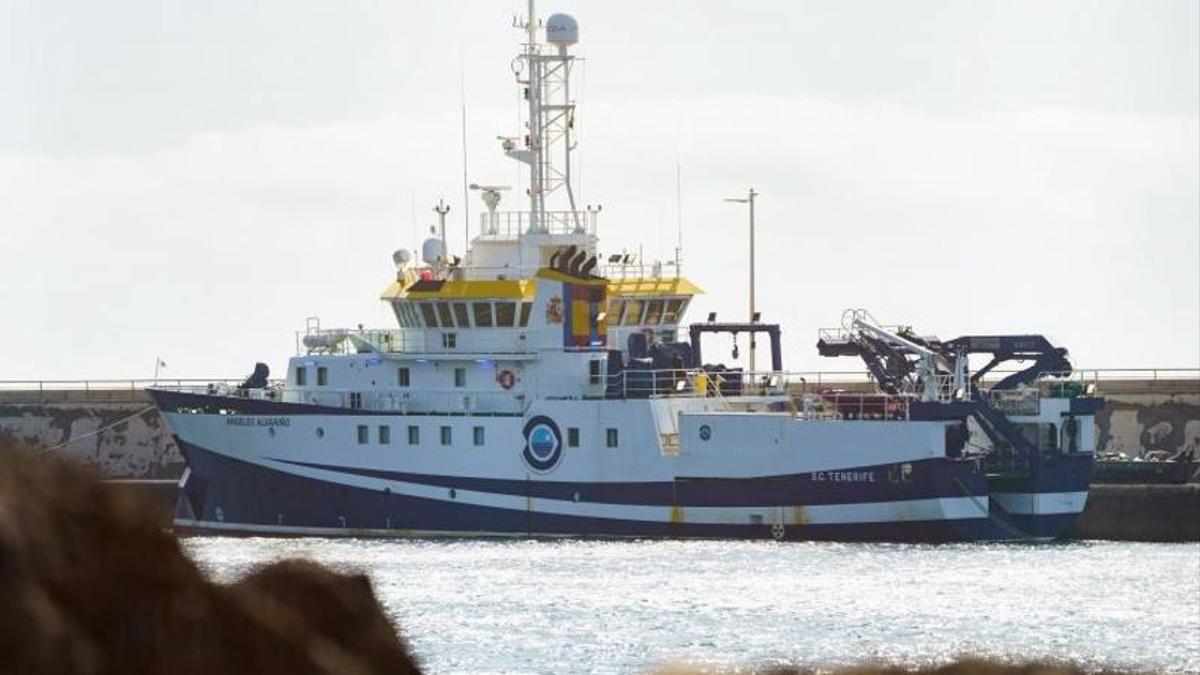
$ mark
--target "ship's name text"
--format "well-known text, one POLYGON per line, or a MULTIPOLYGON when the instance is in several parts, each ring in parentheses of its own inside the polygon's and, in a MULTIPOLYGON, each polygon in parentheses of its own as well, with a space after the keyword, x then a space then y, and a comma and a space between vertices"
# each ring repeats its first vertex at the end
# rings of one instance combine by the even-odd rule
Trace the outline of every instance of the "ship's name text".
POLYGON ((226 417, 227 425, 242 426, 275 427, 286 427, 290 426, 290 419, 285 417, 257 417, 236 415, 226 417))
POLYGON ((812 472, 812 482, 839 482, 862 483, 876 483, 874 471, 830 471, 828 472, 812 472))

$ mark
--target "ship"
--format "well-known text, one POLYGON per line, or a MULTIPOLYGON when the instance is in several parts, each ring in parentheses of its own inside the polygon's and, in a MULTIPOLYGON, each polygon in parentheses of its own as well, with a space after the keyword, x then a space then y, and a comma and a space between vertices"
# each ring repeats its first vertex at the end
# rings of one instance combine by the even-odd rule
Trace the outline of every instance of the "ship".
POLYGON ((576 104, 571 92, 579 23, 564 13, 539 21, 531 0, 526 17, 515 22, 525 36, 513 69, 526 107, 523 133, 501 138, 501 152, 528 168, 527 203, 518 212, 498 209, 509 186, 472 184, 484 202, 476 232, 460 257, 447 250, 444 207, 419 252, 402 248, 391 255, 397 272, 381 295, 397 322, 390 328, 328 328, 309 318, 282 380, 273 381, 265 363, 239 386, 153 387, 148 390, 186 460, 175 518, 178 531, 237 535, 716 538, 922 542, 1053 539, 1067 531, 1086 503, 1096 437, 1093 417, 1104 401, 1074 383, 1066 350, 1037 335, 967 336, 945 340, 878 322, 865 310, 848 310, 837 328, 820 332, 817 348, 825 356, 862 358, 875 386, 872 392, 821 391, 784 370, 779 327, 752 310, 745 322, 684 321, 700 287, 684 276, 678 260, 648 264, 635 254, 599 254, 599 207, 577 208, 572 165, 576 104), (752 352, 746 368, 705 362, 702 346, 713 334, 747 338, 752 352), (760 339, 770 348, 770 367, 756 369, 754 351, 760 339), (1031 364, 997 381, 995 367, 1013 360, 1031 364), (973 371, 971 357, 990 356, 988 364, 973 371))

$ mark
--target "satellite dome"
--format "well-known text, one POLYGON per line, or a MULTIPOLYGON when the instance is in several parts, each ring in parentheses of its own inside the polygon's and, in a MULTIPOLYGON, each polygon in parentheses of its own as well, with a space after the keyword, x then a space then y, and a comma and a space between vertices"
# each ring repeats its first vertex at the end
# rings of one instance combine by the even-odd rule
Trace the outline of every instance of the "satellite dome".
POLYGON ((431 237, 425 240, 422 246, 422 258, 428 264, 432 264, 439 265, 445 262, 446 252, 443 243, 440 239, 431 237))
POLYGON ((396 267, 401 268, 408 264, 411 259, 411 253, 405 249, 398 249, 392 254, 392 259, 396 267))
POLYGON ((557 13, 550 16, 545 22, 546 40, 550 43, 564 48, 578 42, 578 22, 571 16, 564 13, 557 13))

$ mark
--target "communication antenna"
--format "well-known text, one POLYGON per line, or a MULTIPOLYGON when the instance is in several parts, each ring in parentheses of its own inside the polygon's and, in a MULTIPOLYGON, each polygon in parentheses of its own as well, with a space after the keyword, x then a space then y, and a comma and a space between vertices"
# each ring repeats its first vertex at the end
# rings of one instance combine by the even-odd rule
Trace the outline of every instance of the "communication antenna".
POLYGON ((676 177, 677 219, 677 240, 675 250, 675 263, 676 279, 681 276, 682 227, 681 194, 681 169, 677 150, 676 155, 676 177))
POLYGON ((469 222, 468 183, 467 128, 465 94, 465 70, 460 52, 460 88, 461 122, 462 167, 464 238, 464 251, 470 246, 469 222))
POLYGON ((446 216, 450 210, 450 206, 445 204, 443 199, 439 199, 438 205, 433 210, 439 215, 439 235, 442 245, 443 255, 448 256, 448 250, 446 236, 446 216))

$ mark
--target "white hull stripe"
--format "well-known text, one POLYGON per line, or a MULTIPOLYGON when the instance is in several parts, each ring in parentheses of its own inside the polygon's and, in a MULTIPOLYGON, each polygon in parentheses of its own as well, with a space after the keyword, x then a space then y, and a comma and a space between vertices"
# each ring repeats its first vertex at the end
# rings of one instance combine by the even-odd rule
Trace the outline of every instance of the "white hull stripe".
POLYGON ((945 520, 987 517, 972 497, 966 496, 865 503, 814 505, 800 507, 789 505, 742 507, 681 507, 599 503, 583 501, 576 502, 457 489, 452 499, 448 488, 359 476, 349 477, 342 473, 272 462, 275 470, 349 487, 378 491, 390 490, 394 494, 473 506, 571 516, 662 523, 676 521, 699 524, 749 524, 753 522, 815 525, 945 520))
POLYGON ((1046 515, 1079 513, 1083 511, 1088 495, 1087 491, 1075 492, 1043 493, 992 493, 991 497, 1007 512, 1016 515, 1046 515))

